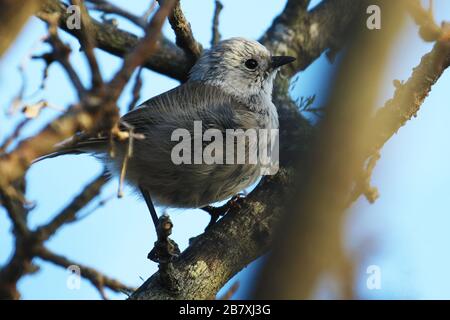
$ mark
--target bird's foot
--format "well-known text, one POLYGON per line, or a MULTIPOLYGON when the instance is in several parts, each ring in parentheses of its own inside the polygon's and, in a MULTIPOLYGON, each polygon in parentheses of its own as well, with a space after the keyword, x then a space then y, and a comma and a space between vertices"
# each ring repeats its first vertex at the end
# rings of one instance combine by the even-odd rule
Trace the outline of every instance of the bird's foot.
POLYGON ((236 209, 240 208, 240 201, 245 198, 246 194, 240 193, 231 198, 227 203, 222 206, 218 207, 208 206, 202 207, 201 209, 209 213, 211 217, 210 221, 205 229, 205 231, 206 231, 214 225, 219 219, 221 217, 225 215, 232 209, 236 209))
POLYGON ((148 259, 160 264, 166 264, 171 262, 179 256, 180 250, 176 242, 169 238, 172 232, 173 224, 169 216, 164 214, 158 219, 157 230, 157 240, 154 245, 154 248, 150 251, 148 255, 148 259))
POLYGON ((159 267, 161 283, 169 290, 175 292, 179 290, 179 284, 174 271, 172 263, 180 254, 180 250, 176 242, 168 237, 172 234, 173 223, 168 215, 164 214, 158 219, 157 230, 157 240, 154 245, 154 247, 149 253, 147 257, 154 262, 158 263, 159 267))

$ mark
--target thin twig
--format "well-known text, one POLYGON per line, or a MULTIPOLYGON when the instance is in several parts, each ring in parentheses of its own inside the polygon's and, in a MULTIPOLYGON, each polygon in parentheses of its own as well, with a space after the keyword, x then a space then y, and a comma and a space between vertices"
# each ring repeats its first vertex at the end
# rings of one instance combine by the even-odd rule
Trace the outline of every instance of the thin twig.
MULTIPOLYGON (((190 24, 186 18, 181 8, 180 0, 176 0, 173 10, 169 16, 169 21, 171 26, 174 31, 176 38, 176 44, 185 51, 185 52, 193 61, 197 60, 200 56, 203 49, 200 43, 195 40, 190 24)), ((158 0, 159 3, 163 5, 168 0, 158 0)))
POLYGON ((69 204, 48 223, 40 227, 36 231, 36 233, 39 234, 40 239, 44 240, 48 239, 52 236, 65 224, 73 222, 77 220, 77 215, 79 211, 83 208, 93 199, 99 195, 101 188, 105 185, 108 180, 108 175, 104 172, 103 172, 85 187, 84 187, 82 192, 77 195, 69 204))
POLYGON ((117 195, 119 199, 123 197, 123 189, 128 166, 128 162, 131 156, 133 140, 132 136, 131 134, 128 140, 128 146, 127 151, 124 157, 120 174, 119 186, 117 195))
POLYGON ((419 33, 424 41, 434 42, 439 39, 442 35, 442 29, 435 21, 432 8, 434 3, 430 0, 430 6, 429 10, 425 10, 421 4, 420 0, 408 0, 405 1, 407 8, 414 20, 420 28, 419 33))
POLYGON ((213 17, 212 28, 212 33, 211 46, 213 46, 217 44, 220 40, 221 39, 221 35, 219 29, 219 20, 220 14, 223 8, 223 4, 218 0, 215 0, 215 8, 213 17))
POLYGON ((6 138, 2 145, 0 147, 0 155, 3 153, 5 153, 7 149, 19 136, 22 130, 31 119, 29 118, 25 118, 16 126, 13 132, 10 136, 6 138))
POLYGON ((83 213, 82 215, 78 215, 76 219, 78 222, 81 221, 89 216, 96 211, 103 207, 110 201, 116 197, 116 194, 112 194, 98 201, 95 206, 84 212, 83 213))
POLYGON ((128 107, 128 112, 132 110, 136 107, 136 105, 140 98, 140 90, 141 92, 143 82, 142 81, 142 73, 143 67, 140 67, 136 73, 135 82, 133 86, 132 93, 132 99, 128 107))
POLYGON ((146 34, 137 47, 125 58, 121 68, 107 85, 107 91, 111 99, 115 101, 117 99, 136 68, 144 64, 147 59, 153 54, 157 47, 157 42, 165 19, 169 14, 175 4, 175 0, 166 0, 153 17, 146 30, 146 34))
POLYGON ((155 6, 155 2, 153 1, 146 12, 141 16, 136 15, 113 4, 107 1, 103 0, 86 0, 86 2, 93 4, 92 9, 98 11, 108 14, 114 14, 122 17, 130 21, 140 27, 144 29, 146 28, 148 18, 153 11, 155 6))
POLYGON ((78 263, 70 260, 64 256, 54 253, 43 246, 40 246, 35 252, 36 256, 37 256, 44 260, 55 264, 62 267, 67 268, 75 265, 80 268, 80 276, 90 281, 95 288, 99 291, 99 293, 103 299, 107 299, 104 290, 105 287, 113 291, 126 293, 133 292, 134 288, 125 285, 115 279, 108 277, 100 272, 92 268, 78 263))
POLYGON ((43 16, 46 20, 49 26, 49 36, 47 42, 52 46, 53 50, 52 54, 54 59, 60 63, 68 75, 72 83, 76 89, 79 97, 81 99, 85 96, 86 90, 83 85, 78 75, 75 70, 72 66, 69 60, 69 56, 71 52, 71 48, 62 42, 58 35, 57 24, 59 18, 59 14, 52 14, 50 15, 43 16))
POLYGON ((85 54, 90 68, 92 80, 92 89, 100 90, 103 84, 103 81, 99 66, 94 51, 96 45, 95 40, 93 36, 93 29, 92 22, 83 0, 71 0, 72 3, 79 6, 81 10, 81 20, 82 24, 81 41, 82 48, 85 54))

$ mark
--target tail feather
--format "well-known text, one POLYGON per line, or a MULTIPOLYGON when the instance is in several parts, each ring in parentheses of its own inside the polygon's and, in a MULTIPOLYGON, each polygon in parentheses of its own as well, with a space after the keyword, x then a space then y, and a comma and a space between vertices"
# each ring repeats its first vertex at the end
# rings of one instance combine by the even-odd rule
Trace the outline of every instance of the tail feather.
POLYGON ((46 155, 40 157, 34 160, 33 160, 32 164, 34 164, 43 160, 49 159, 65 155, 76 155, 86 153, 86 151, 78 150, 59 150, 61 151, 56 151, 46 155))
POLYGON ((75 155, 94 152, 100 150, 106 145, 107 139, 105 138, 89 138, 85 140, 79 140, 75 142, 71 141, 68 143, 63 143, 55 148, 55 151, 49 154, 40 157, 34 160, 32 164, 39 162, 43 160, 49 159, 64 155, 75 155))

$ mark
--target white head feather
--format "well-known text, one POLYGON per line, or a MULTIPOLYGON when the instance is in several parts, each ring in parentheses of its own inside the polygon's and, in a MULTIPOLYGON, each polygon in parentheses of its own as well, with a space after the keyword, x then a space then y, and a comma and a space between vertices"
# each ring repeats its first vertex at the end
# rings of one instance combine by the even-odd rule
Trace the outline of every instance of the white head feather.
POLYGON ((243 38, 237 37, 222 41, 212 48, 205 51, 191 70, 189 80, 194 81, 201 81, 215 86, 219 86, 226 92, 236 96, 241 99, 247 100, 256 95, 265 95, 271 98, 273 82, 277 69, 272 66, 271 53, 263 45, 258 42, 243 38))

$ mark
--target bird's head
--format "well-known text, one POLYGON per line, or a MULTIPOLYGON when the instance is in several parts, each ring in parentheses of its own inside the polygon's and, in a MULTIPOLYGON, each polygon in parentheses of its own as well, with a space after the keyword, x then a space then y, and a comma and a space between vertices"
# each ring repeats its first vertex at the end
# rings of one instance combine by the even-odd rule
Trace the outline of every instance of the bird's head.
POLYGON ((279 67, 294 61, 295 58, 287 56, 272 56, 268 49, 258 42, 243 38, 231 38, 220 42, 210 49, 205 51, 191 70, 189 79, 195 81, 201 81, 212 85, 219 86, 224 90, 229 93, 243 98, 261 94, 266 94, 270 96, 272 94, 273 80, 279 67))

